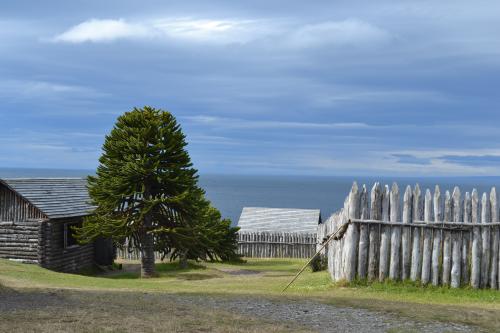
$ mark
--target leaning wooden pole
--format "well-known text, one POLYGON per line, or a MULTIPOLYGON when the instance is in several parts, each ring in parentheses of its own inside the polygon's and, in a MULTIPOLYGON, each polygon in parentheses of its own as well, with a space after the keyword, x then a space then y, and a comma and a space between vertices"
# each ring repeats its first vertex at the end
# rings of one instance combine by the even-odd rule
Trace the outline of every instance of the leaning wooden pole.
POLYGON ((343 237, 348 228, 349 224, 351 224, 350 220, 347 221, 347 222, 343 224, 332 234, 331 234, 318 250, 316 252, 299 271, 293 278, 285 287, 282 291, 283 292, 287 290, 288 288, 299 276, 307 267, 312 261, 328 244, 331 240, 338 240, 343 237))

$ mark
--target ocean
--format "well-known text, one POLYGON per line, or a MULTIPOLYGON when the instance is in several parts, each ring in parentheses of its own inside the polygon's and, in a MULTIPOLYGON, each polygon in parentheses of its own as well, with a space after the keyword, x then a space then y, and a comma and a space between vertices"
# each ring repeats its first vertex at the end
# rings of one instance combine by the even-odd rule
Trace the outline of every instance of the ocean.
MULTIPOLYGON (((348 176, 317 177, 309 176, 274 176, 252 175, 218 175, 201 174, 200 179, 200 185, 206 192, 213 205, 219 209, 224 217, 229 218, 236 224, 243 207, 248 206, 286 208, 297 208, 320 209, 322 218, 326 219, 334 212, 343 206, 344 200, 350 190, 353 181, 357 181, 359 185, 366 184, 369 190, 375 181, 391 185, 395 180, 399 185, 401 196, 404 192, 406 186, 418 183, 423 191, 427 188, 433 190, 435 185, 439 184, 443 195, 446 189, 452 191, 455 185, 460 186, 462 194, 475 188, 480 192, 489 191, 492 186, 500 187, 500 177, 393 177, 370 177, 348 176)), ((37 177, 84 177, 92 171, 84 170, 23 169, 0 168, 0 178, 37 177)))

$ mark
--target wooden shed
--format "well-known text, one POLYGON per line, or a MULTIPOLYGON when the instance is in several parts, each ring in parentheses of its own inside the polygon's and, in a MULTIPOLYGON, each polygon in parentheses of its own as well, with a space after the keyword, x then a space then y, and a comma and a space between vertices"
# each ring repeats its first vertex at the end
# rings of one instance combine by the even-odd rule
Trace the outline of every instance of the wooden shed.
POLYGON ((245 257, 274 258, 309 258, 315 251, 317 243, 317 233, 318 226, 321 222, 321 215, 320 210, 314 209, 299 209, 277 208, 253 207, 244 207, 241 214, 238 224, 240 228, 238 235, 238 252, 245 257))
POLYGON ((93 265, 97 258, 99 265, 111 264, 113 247, 109 241, 103 241, 82 245, 78 244, 71 227, 81 225, 83 218, 91 213, 94 207, 89 204, 89 199, 86 180, 77 178, 53 178, 47 179, 32 178, 28 179, 0 179, 0 257, 25 262, 36 263, 45 268, 66 272, 76 272, 93 265))
POLYGON ((238 223, 241 232, 276 232, 299 233, 316 233, 318 225, 321 223, 321 217, 320 210, 316 209, 302 209, 280 208, 252 207, 244 207, 240 216, 238 223))

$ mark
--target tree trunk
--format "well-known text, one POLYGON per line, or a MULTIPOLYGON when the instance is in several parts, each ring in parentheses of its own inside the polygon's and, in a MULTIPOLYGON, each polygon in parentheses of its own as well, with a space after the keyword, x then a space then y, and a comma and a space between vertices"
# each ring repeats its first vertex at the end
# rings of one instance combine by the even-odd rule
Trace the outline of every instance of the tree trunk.
POLYGON ((179 259, 179 267, 182 269, 184 269, 188 268, 187 253, 187 252, 185 249, 180 256, 179 259))
POLYGON ((153 235, 149 234, 144 231, 143 235, 141 237, 142 248, 141 251, 141 277, 146 278, 155 277, 155 263, 154 246, 154 242, 153 235))
MULTIPOLYGON (((154 238, 152 234, 148 233, 150 230, 153 224, 151 211, 144 215, 143 227, 141 234, 141 277, 146 278, 155 277, 155 265, 154 242, 154 238)), ((145 183, 144 200, 151 200, 151 192, 149 184, 145 183)))

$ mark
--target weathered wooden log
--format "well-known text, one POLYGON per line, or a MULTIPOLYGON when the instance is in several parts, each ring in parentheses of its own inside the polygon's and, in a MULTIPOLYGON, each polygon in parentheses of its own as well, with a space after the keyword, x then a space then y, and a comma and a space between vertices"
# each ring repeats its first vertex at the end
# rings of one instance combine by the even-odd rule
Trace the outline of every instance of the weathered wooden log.
MULTIPOLYGON (((344 278, 350 282, 354 280, 356 276, 357 260, 357 250, 359 239, 359 225, 350 224, 345 236, 345 264, 346 262, 345 270, 345 274, 344 278)), ((348 218, 359 218, 360 210, 360 193, 356 182, 354 182, 349 195, 349 205, 348 218)))
MULTIPOLYGON (((432 229, 428 228, 424 228, 423 233, 423 237, 422 256, 422 271, 421 280, 423 284, 429 283, 431 275, 432 246, 432 229)), ((433 221, 432 202, 432 195, 429 189, 427 189, 424 200, 424 220, 429 221, 433 221)))
MULTIPOLYGON (((442 231, 437 231, 433 233, 432 261, 431 266, 431 274, 432 284, 435 286, 439 285, 440 281, 440 264, 442 241, 442 231)), ((433 199, 434 215, 434 222, 439 223, 442 219, 442 207, 440 190, 438 185, 436 185, 433 199)))
MULTIPOLYGON (((358 260, 358 277, 361 279, 365 279, 367 276, 368 256, 369 238, 369 225, 359 225, 360 233, 359 239, 358 260)), ((360 218, 363 219, 370 219, 370 215, 368 194, 367 190, 366 185, 363 185, 362 190, 360 197, 360 207, 361 211, 360 218)))
POLYGON ((472 241, 471 252, 471 271, 470 282, 472 287, 476 289, 480 287, 481 281, 481 264, 482 242, 481 229, 477 226, 480 222, 479 205, 479 198, 477 190, 473 188, 471 199, 471 212, 472 224, 476 227, 473 227, 472 241))
MULTIPOLYGON (((345 257, 344 253, 345 251, 345 247, 346 237, 344 237, 337 243, 336 260, 337 264, 336 277, 336 281, 343 279, 345 275, 344 270, 346 265, 345 262, 345 257)), ((341 214, 340 219, 340 223, 343 224, 348 221, 349 201, 349 195, 344 202, 344 207, 341 214)))
MULTIPOLYGON (((381 229, 379 225, 370 226, 369 243, 368 268, 368 278, 371 282, 376 279, 378 275, 378 267, 379 249, 380 243, 379 241, 381 229)), ((371 194, 370 217, 373 220, 381 220, 382 212, 382 194, 381 190, 380 183, 376 182, 371 190, 371 194)))
MULTIPOLYGON (((482 228, 481 232, 482 242, 481 265, 481 288, 486 288, 489 282, 490 248, 490 232, 489 228, 482 228)), ((487 193, 483 193, 482 202, 481 219, 481 223, 485 224, 491 222, 491 204, 490 199, 487 193)))
MULTIPOLYGON (((463 240, 462 245, 462 262, 461 266, 462 284, 465 285, 469 284, 470 280, 470 245, 471 240, 472 230, 464 231, 462 233, 463 240)), ((463 215, 463 219, 464 223, 471 223, 472 220, 471 211, 472 210, 470 193, 466 191, 463 206, 464 206, 463 215)))
MULTIPOLYGON (((461 232, 455 230, 452 234, 452 251, 451 284, 451 288, 456 288, 460 287, 461 278, 461 274, 462 254, 461 256, 462 245, 461 232)), ((461 222, 462 218, 461 201, 461 194, 459 188, 455 187, 453 192, 452 199, 452 214, 454 222, 461 222)))
MULTIPOLYGON (((412 256, 410 278, 412 281, 416 281, 420 277, 421 259, 421 229, 417 227, 413 229, 413 237, 412 256)), ((418 221, 422 219, 423 211, 422 197, 420 188, 417 183, 414 190, 413 199, 413 221, 418 221)))
MULTIPOLYGON (((443 231, 443 257, 442 280, 442 285, 450 285, 451 269, 451 231, 443 231)), ((445 195, 444 218, 445 221, 451 221, 452 217, 451 206, 451 196, 449 191, 446 191, 445 195)))
POLYGON ((21 252, 15 251, 17 252, 0 252, 0 258, 5 259, 26 259, 37 260, 37 255, 32 253, 21 252))
MULTIPOLYGON (((490 277, 490 289, 498 289, 498 275, 499 245, 500 237, 498 227, 494 227, 491 231, 491 254, 490 277)), ((498 222, 498 207, 496 189, 497 188, 493 187, 490 193, 491 217, 491 222, 498 222)))
MULTIPOLYGON (((401 278, 400 269, 400 262, 401 240, 401 227, 395 225, 392 229, 391 238, 390 256, 390 260, 389 279, 396 280, 401 278)), ((399 189, 397 184, 393 183, 390 195, 390 220, 394 223, 401 222, 400 217, 400 204, 399 189)))
MULTIPOLYGON (((379 280, 384 281, 388 277, 389 267, 389 251, 391 234, 391 230, 389 226, 383 226, 381 229, 380 245, 379 274, 379 280)), ((385 185, 384 190, 382 194, 382 221, 389 221, 389 211, 390 191, 388 185, 385 185)))
MULTIPOLYGON (((402 279, 405 280, 410 277, 411 263, 411 228, 404 228, 402 231, 402 242, 401 246, 402 252, 402 279)), ((404 225, 410 224, 412 221, 412 206, 413 196, 412 191, 410 186, 407 186, 404 195, 403 202, 403 206, 402 221, 404 225)))

